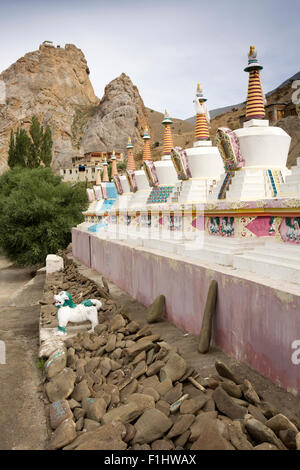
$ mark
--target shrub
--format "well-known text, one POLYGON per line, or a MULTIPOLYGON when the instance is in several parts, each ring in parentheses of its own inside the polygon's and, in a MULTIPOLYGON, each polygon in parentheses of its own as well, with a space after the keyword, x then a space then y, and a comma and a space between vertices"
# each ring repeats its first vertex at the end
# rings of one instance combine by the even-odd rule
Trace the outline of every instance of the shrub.
POLYGON ((22 265, 31 265, 45 261, 47 254, 56 253, 58 249, 64 249, 71 240, 71 228, 84 220, 82 212, 87 206, 87 198, 84 184, 80 183, 74 185, 62 182, 60 177, 54 174, 50 168, 40 168, 35 169, 17 168, 9 170, 0 176, 0 247, 8 258, 22 265))

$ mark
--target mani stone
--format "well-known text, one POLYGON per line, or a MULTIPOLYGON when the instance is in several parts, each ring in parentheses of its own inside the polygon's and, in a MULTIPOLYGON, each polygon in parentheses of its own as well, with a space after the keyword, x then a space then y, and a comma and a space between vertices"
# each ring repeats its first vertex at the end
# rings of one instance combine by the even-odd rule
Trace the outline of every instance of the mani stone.
POLYGON ((153 450, 173 450, 174 448, 174 444, 170 441, 166 439, 160 439, 162 440, 157 440, 152 443, 151 448, 153 450))
POLYGON ((213 316, 215 312, 216 307, 217 295, 217 289, 218 285, 216 280, 212 280, 209 287, 202 323, 201 329, 199 337, 198 350, 200 353, 204 353, 208 352, 210 344, 212 332, 212 326, 213 316))
POLYGON ((71 397, 77 401, 81 401, 85 398, 88 398, 91 394, 88 384, 86 380, 82 380, 81 382, 76 385, 71 397))
POLYGON ((260 403, 260 399, 253 387, 250 381, 246 380, 244 380, 243 389, 243 394, 247 401, 254 405, 258 404, 260 403))
POLYGON ((133 393, 133 394, 129 396, 124 400, 125 404, 132 403, 134 403, 138 408, 140 410, 143 412, 148 409, 154 408, 155 406, 155 402, 153 397, 152 396, 140 393, 133 393))
POLYGON ((81 441, 76 439, 77 443, 76 450, 124 450, 127 448, 127 444, 121 439, 126 436, 126 430, 124 426, 120 423, 112 423, 110 428, 106 427, 109 425, 100 426, 97 430, 87 432, 81 435, 78 439, 82 437, 81 441), (122 428, 118 428, 118 424, 122 426, 122 428))
POLYGON ((204 406, 208 399, 205 395, 205 394, 199 391, 199 394, 193 398, 183 401, 183 402, 180 407, 180 413, 183 414, 193 414, 195 413, 204 406))
POLYGON ((241 398, 242 396, 242 392, 240 386, 237 385, 233 382, 229 380, 227 382, 227 380, 221 383, 221 387, 231 396, 235 398, 241 398))
POLYGON ((145 411, 135 424, 136 433, 133 440, 133 444, 141 444, 153 442, 161 437, 172 427, 173 423, 166 415, 157 409, 153 409, 145 411))
POLYGON ((51 404, 49 409, 50 423, 52 429, 55 429, 65 420, 73 417, 73 415, 68 402, 67 400, 60 400, 51 404))
POLYGON ((253 450, 253 446, 252 445, 248 440, 246 436, 238 426, 237 426, 235 422, 232 424, 228 424, 227 427, 229 438, 233 446, 238 450, 253 450))
POLYGON ((232 419, 240 419, 244 418, 245 414, 247 413, 247 409, 235 403, 233 399, 225 392, 221 386, 214 390, 212 396, 218 410, 227 416, 232 419))
POLYGON ((202 430, 197 440, 192 445, 190 450, 234 450, 234 447, 225 439, 221 433, 216 419, 214 420, 208 420, 205 426, 202 430))
POLYGON ((49 401, 53 403, 54 402, 67 398, 73 392, 76 376, 75 372, 71 369, 65 368, 50 380, 46 385, 46 391, 49 401))
POLYGON ((56 375, 60 372, 66 367, 67 363, 67 358, 66 351, 65 349, 61 349, 59 350, 54 352, 45 363, 44 368, 46 375, 47 378, 50 379, 56 375))
POLYGON ((276 415, 265 422, 265 425, 271 429, 278 435, 279 431, 284 430, 291 430, 297 432, 299 432, 298 431, 296 427, 287 417, 282 414, 278 414, 276 415))
POLYGON ((278 439, 275 433, 269 428, 265 425, 259 421, 251 417, 252 418, 245 419, 245 425, 247 430, 251 436, 256 442, 260 443, 269 442, 277 447, 282 450, 286 450, 286 448, 279 438, 278 439))
POLYGON ((291 450, 296 450, 296 437, 298 433, 298 431, 295 431, 290 429, 286 429, 284 430, 280 430, 279 433, 279 437, 286 447, 291 450))
POLYGON ((116 408, 114 408, 109 411, 103 416, 102 421, 105 425, 106 424, 113 421, 119 421, 124 424, 130 423, 130 422, 134 420, 139 416, 140 416, 142 412, 140 408, 134 403, 130 402, 130 403, 122 405, 116 408))
POLYGON ((225 364, 220 361, 217 360, 215 363, 215 367, 218 373, 221 377, 224 377, 229 379, 238 385, 241 384, 241 380, 236 377, 233 373, 230 368, 228 368, 225 364))
POLYGON ((99 422, 104 415, 106 411, 107 404, 103 398, 84 398, 82 401, 82 408, 87 411, 86 412, 86 417, 89 419, 94 420, 99 422))
POLYGON ((179 418, 172 427, 167 435, 167 438, 172 439, 175 437, 179 436, 189 429, 191 425, 195 419, 195 416, 192 414, 186 414, 184 415, 179 417, 179 418))
POLYGON ((76 437, 76 428, 75 424, 73 420, 69 418, 61 423, 54 432, 51 438, 48 448, 50 450, 55 450, 63 447, 67 445, 73 441, 76 437))
POLYGON ((160 380, 162 381, 168 378, 173 382, 180 379, 185 373, 187 368, 186 361, 180 356, 176 353, 174 352, 170 352, 168 358, 166 365, 160 370, 160 380))
POLYGON ((147 310, 146 313, 146 318, 148 323, 152 323, 157 322, 161 320, 165 313, 165 296, 163 295, 159 295, 147 310))

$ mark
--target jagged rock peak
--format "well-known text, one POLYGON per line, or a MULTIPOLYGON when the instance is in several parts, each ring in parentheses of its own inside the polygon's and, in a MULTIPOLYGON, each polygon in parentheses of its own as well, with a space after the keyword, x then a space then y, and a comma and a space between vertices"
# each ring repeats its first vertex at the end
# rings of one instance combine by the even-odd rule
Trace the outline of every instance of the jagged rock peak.
POLYGON ((71 157, 79 152, 82 133, 87 120, 92 115, 100 100, 95 96, 93 88, 89 79, 89 69, 83 52, 73 44, 66 44, 64 48, 51 46, 42 44, 37 51, 29 52, 19 59, 6 70, 0 74, 0 79, 5 85, 5 92, 6 98, 4 103, 0 104, 0 171, 6 168, 10 129, 16 130, 21 124, 27 129, 33 114, 36 114, 43 124, 49 124, 52 130, 54 143, 53 149, 54 153, 54 167, 70 165, 71 157))
POLYGON ((131 137, 136 153, 142 151, 143 142, 142 137, 145 126, 149 126, 147 112, 142 99, 137 88, 126 74, 122 73, 120 76, 110 82, 105 88, 104 95, 94 115, 88 123, 83 138, 83 146, 85 152, 92 151, 102 151, 114 149, 126 153, 126 146, 128 141, 128 137, 131 137))

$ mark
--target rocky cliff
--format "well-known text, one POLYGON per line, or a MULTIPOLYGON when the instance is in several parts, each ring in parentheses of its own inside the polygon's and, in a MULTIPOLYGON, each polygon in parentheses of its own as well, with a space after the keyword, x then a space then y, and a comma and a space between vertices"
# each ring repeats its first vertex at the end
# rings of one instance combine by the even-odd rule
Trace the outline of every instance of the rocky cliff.
POLYGON ((88 122, 83 136, 82 143, 85 152, 94 151, 116 150, 126 153, 126 146, 127 144, 129 135, 135 148, 135 154, 141 154, 143 146, 143 130, 147 124, 151 129, 145 106, 137 88, 126 74, 122 73, 119 77, 110 82, 105 88, 104 95, 94 115, 88 122))
POLYGON ((0 75, 0 83, 5 84, 6 101, 0 105, 0 172, 6 168, 10 130, 22 125, 27 129, 30 124, 31 115, 36 114, 43 124, 49 124, 52 130, 54 142, 53 151, 53 163, 55 167, 66 166, 71 163, 71 157, 77 154, 80 147, 83 130, 88 119, 94 112, 100 100, 95 96, 89 77, 89 70, 84 55, 81 50, 71 44, 66 44, 64 48, 40 45, 39 50, 27 54, 11 66, 0 75))

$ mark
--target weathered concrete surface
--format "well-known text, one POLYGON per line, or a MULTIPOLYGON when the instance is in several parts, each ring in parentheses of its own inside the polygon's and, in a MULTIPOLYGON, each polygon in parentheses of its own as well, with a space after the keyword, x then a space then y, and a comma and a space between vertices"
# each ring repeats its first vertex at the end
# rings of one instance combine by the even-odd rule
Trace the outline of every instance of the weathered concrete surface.
POLYGON ((148 249, 131 247, 124 243, 101 239, 73 228, 73 255, 85 264, 95 269, 143 304, 149 306, 158 295, 163 294, 166 298, 166 311, 168 319, 181 328, 198 335, 200 330, 206 297, 211 280, 215 279, 218 283, 218 298, 214 320, 212 340, 223 350, 237 359, 249 365, 274 382, 295 394, 300 394, 300 366, 292 363, 292 342, 300 338, 300 291, 285 291, 286 287, 275 282, 266 283, 264 279, 226 267, 214 266, 199 262, 188 261, 179 256, 148 249))
MULTIPOLYGON (((192 367, 200 371, 203 377, 212 374, 216 374, 215 364, 216 360, 221 361, 231 368, 235 374, 241 378, 250 380, 256 390, 261 396, 265 400, 271 403, 286 416, 295 415, 300 419, 300 398, 294 396, 271 382, 266 378, 256 372, 246 365, 237 361, 232 356, 231 358, 213 344, 210 348, 209 353, 201 355, 198 351, 198 336, 186 332, 180 329, 168 321, 164 320, 150 325, 151 331, 155 334, 160 334, 169 344, 177 346, 181 355, 187 362, 192 367)), ((109 289, 113 298, 119 306, 123 306, 126 311, 130 313, 131 317, 142 325, 147 325, 147 308, 114 284, 109 281, 109 289)), ((102 274, 79 263, 79 272, 96 282, 102 285, 101 278, 102 274)), ((199 391, 191 384, 189 387, 189 393, 191 397, 199 391)))
POLYGON ((0 364, 0 450, 23 450, 46 449, 47 432, 44 405, 42 399, 42 393, 39 388, 41 383, 41 374, 37 367, 39 315, 40 309, 38 302, 41 296, 44 283, 44 276, 43 272, 33 279, 31 269, 25 268, 17 268, 9 263, 0 254, 0 340, 5 341, 6 349, 6 364, 0 364))

